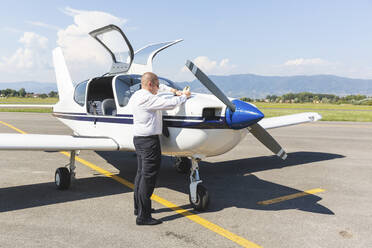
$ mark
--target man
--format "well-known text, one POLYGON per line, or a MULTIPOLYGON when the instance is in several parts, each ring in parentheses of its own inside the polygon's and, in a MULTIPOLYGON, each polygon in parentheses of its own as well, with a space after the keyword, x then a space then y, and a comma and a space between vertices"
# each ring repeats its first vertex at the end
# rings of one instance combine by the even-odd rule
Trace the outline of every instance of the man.
POLYGON ((152 218, 151 213, 152 210, 150 198, 154 190, 158 172, 160 168, 161 158, 161 150, 159 136, 162 132, 162 110, 172 109, 186 101, 191 94, 190 91, 180 92, 164 85, 160 86, 164 90, 168 90, 176 94, 177 96, 165 99, 156 95, 159 89, 159 81, 157 76, 153 72, 145 72, 141 79, 141 89, 134 93, 129 102, 133 112, 134 136, 133 140, 137 155, 138 166, 135 180, 134 199, 135 214, 137 214, 136 225, 155 225, 163 223, 159 220, 152 218))

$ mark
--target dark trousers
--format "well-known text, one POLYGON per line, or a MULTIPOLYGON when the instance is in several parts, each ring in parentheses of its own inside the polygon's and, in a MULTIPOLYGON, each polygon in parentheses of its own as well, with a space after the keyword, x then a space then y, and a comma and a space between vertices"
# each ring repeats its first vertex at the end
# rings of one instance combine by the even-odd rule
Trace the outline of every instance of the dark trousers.
POLYGON ((147 219, 151 218, 151 202, 150 198, 153 193, 155 186, 158 172, 160 168, 161 160, 161 150, 160 143, 158 134, 151 136, 135 136, 133 139, 134 145, 136 150, 138 167, 137 168, 137 173, 135 178, 134 197, 134 205, 135 209, 138 209, 138 214, 137 218, 142 219, 147 219))

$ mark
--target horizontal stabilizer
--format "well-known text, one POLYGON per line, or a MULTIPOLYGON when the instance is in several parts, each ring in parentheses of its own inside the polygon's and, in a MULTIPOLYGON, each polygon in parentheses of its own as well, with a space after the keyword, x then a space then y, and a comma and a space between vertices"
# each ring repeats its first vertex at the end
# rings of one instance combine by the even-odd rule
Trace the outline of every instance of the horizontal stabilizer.
POLYGON ((50 151, 61 151, 84 150, 107 151, 114 151, 119 150, 119 146, 113 139, 105 137, 87 137, 81 136, 59 135, 30 134, 24 134, 2 133, 0 136, 0 150, 27 150, 50 151))
POLYGON ((299 124, 308 122, 312 122, 320 120, 323 117, 319 114, 314 112, 308 112, 306 113, 302 113, 289 115, 281 116, 277 117, 265 118, 258 122, 264 129, 268 129, 281 127, 299 124))

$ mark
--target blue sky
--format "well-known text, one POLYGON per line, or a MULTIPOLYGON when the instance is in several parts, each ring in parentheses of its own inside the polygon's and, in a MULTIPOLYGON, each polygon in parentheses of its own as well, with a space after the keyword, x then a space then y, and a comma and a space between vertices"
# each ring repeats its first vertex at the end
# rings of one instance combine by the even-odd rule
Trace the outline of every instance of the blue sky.
POLYGON ((221 75, 251 73, 262 75, 300 75, 331 74, 356 78, 372 78, 372 1, 180 1, 56 1, 31 1, 20 0, 16 1, 3 1, 0 11, 0 28, 2 35, 0 50, 0 82, 31 81, 55 82, 50 51, 57 46, 62 46, 74 81, 79 81, 106 72, 110 66, 110 62, 103 50, 92 45, 87 32, 101 25, 113 22, 122 28, 136 50, 149 43, 173 40, 183 37, 184 41, 160 53, 154 62, 154 71, 161 75, 177 81, 192 80, 192 74, 182 68, 186 60, 191 59, 208 74, 221 75))

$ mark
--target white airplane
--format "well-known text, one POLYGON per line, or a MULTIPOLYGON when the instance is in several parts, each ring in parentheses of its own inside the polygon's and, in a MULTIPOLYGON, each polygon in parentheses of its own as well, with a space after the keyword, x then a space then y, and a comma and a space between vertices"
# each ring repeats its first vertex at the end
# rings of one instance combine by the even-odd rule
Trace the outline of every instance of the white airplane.
MULTIPOLYGON (((0 134, 0 150, 30 150, 53 151, 69 151, 71 155, 69 165, 57 169, 55 173, 55 183, 58 189, 67 189, 75 176, 75 157, 78 151, 83 150, 108 151, 134 151, 132 126, 133 120, 131 109, 127 104, 129 99, 134 92, 140 88, 140 77, 144 72, 153 71, 152 64, 153 58, 161 51, 181 41, 179 40, 149 45, 135 52, 127 38, 120 28, 114 25, 109 25, 90 32, 90 35, 102 45, 112 57, 112 66, 110 71, 104 75, 87 80, 74 86, 67 68, 61 48, 54 49, 53 58, 60 101, 53 106, 53 115, 74 131, 72 135, 20 134, 0 134), (122 55, 128 50, 128 58, 122 55)), ((190 61, 185 64, 195 76, 211 91, 214 95, 193 93, 186 103, 172 110, 163 111, 164 131, 161 140, 162 154, 176 157, 175 162, 176 169, 180 172, 190 172, 189 198, 193 207, 198 210, 206 210, 209 200, 208 192, 202 184, 198 169, 198 162, 205 158, 226 153, 236 146, 249 133, 253 134, 258 140, 280 158, 284 159, 288 156, 281 147, 265 129, 280 127, 319 120, 321 116, 316 113, 304 113, 263 119, 264 115, 255 105, 238 100, 226 97, 208 77, 190 61)), ((165 78, 159 77, 159 82, 174 88, 178 88, 174 83, 165 78)), ((161 92, 161 97, 174 97, 170 92, 161 92)))

